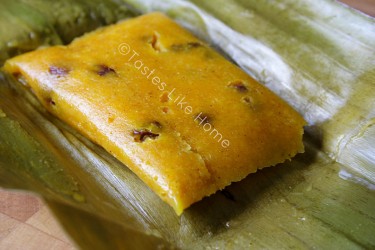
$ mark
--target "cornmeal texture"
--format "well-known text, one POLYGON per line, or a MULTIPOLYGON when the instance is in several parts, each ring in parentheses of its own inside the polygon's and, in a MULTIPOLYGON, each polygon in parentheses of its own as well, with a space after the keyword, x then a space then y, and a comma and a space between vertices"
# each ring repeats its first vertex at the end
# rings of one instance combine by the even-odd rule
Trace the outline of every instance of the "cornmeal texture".
POLYGON ((64 121, 101 146, 126 165, 179 214, 193 203, 262 168, 284 162, 303 150, 302 140, 304 119, 285 102, 193 35, 162 14, 152 13, 97 30, 73 41, 70 45, 44 48, 7 60, 4 69, 30 88, 47 110, 64 121))

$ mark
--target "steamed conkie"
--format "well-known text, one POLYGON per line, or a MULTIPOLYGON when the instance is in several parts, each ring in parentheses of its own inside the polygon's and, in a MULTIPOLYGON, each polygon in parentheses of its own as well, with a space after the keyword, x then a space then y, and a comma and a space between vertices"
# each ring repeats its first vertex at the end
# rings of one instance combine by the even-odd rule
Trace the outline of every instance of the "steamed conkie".
POLYGON ((179 214, 190 205, 259 169, 281 163, 304 150, 302 140, 304 119, 284 101, 180 26, 162 14, 151 13, 91 32, 73 41, 70 45, 45 48, 21 55, 7 61, 4 69, 29 87, 48 111, 61 119, 104 148, 127 166, 179 214))

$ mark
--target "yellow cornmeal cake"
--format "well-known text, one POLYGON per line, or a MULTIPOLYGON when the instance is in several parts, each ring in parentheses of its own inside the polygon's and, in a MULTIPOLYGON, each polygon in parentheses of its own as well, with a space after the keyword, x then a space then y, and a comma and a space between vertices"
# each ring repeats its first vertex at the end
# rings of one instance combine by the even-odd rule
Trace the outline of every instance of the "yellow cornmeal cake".
POLYGON ((278 97, 180 26, 162 14, 152 13, 97 30, 73 41, 70 45, 45 48, 7 60, 4 69, 30 87, 46 109, 104 148, 121 161, 135 173, 180 215, 190 205, 259 169, 280 163, 303 151, 302 135, 305 121, 299 114, 278 97))

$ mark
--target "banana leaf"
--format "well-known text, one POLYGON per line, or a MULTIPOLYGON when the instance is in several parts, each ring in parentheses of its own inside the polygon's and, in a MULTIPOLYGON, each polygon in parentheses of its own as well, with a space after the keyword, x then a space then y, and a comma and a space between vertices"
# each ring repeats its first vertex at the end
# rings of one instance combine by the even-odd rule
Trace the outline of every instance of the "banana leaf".
MULTIPOLYGON (((184 1, 122 0, 112 4, 132 9, 128 14, 162 11, 211 44, 297 109, 309 123, 304 140, 306 152, 283 164, 262 170, 193 205, 179 217, 126 167, 106 152, 45 111, 31 93, 24 87, 5 76, 0 79, 0 185, 4 187, 30 190, 42 195, 64 227, 82 249, 246 249, 250 248, 259 249, 370 249, 375 248, 375 145, 374 113, 375 109, 375 23, 373 19, 330 0, 305 1, 301 0, 256 1, 250 0, 184 1)), ((50 19, 45 19, 45 25, 51 25, 50 19)), ((63 43, 62 35, 61 31, 57 36, 63 43)))
POLYGON ((53 45, 71 42, 75 37, 79 36, 100 26, 110 24, 127 17, 134 15, 126 6, 119 5, 112 1, 108 1, 94 0, 90 1, 82 0, 61 0, 57 1, 43 0, 0 0, 1 7, 0 12, 0 66, 8 58, 25 52, 33 50, 41 46, 53 45))

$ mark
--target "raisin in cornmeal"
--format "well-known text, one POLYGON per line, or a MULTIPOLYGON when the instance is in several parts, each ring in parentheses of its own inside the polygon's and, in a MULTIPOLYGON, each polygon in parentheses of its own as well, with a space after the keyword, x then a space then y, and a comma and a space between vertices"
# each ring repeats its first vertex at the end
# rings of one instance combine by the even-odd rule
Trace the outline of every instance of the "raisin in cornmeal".
POLYGON ((180 215, 190 205, 259 169, 284 162, 303 150, 302 138, 305 121, 299 114, 274 94, 177 24, 160 13, 152 13, 97 30, 73 41, 70 45, 45 48, 16 57, 7 61, 3 69, 11 74, 22 76, 46 109, 104 148, 134 172, 180 215))

